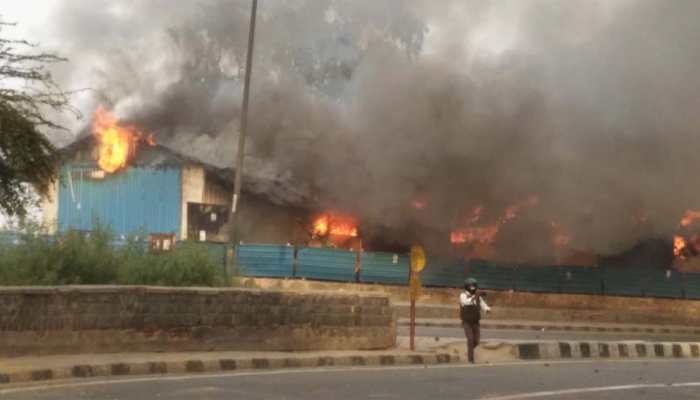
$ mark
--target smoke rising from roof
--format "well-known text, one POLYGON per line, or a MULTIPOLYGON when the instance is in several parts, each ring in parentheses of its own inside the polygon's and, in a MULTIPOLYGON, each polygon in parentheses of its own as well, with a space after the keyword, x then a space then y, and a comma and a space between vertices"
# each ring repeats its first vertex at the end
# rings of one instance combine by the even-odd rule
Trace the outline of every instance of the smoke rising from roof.
MULTIPOLYGON (((358 214, 370 230, 388 226, 402 240, 423 240, 424 231, 446 232, 468 219, 474 206, 484 205, 484 221, 496 219, 506 207, 535 194, 541 201, 500 231, 502 252, 513 257, 541 257, 550 221, 556 221, 572 235, 572 247, 603 252, 618 251, 647 236, 672 234, 684 210, 700 206, 700 187, 692 181, 700 166, 698 125, 700 82, 695 76, 700 66, 700 4, 696 1, 529 1, 329 0, 261 1, 252 92, 248 181, 262 191, 273 190, 279 202, 315 201, 322 207, 339 207, 358 214), (428 203, 424 210, 415 210, 410 204, 419 197, 428 203), (644 223, 634 221, 640 211, 649 216, 644 223)), ((85 104, 88 112, 97 102, 113 107, 119 115, 155 133, 159 142, 223 167, 234 163, 249 9, 247 0, 203 0, 179 3, 174 8, 168 0, 137 0, 115 3, 103 0, 63 0, 56 9, 53 28, 74 68, 60 71, 64 81, 76 83, 87 77, 98 95, 85 104)))

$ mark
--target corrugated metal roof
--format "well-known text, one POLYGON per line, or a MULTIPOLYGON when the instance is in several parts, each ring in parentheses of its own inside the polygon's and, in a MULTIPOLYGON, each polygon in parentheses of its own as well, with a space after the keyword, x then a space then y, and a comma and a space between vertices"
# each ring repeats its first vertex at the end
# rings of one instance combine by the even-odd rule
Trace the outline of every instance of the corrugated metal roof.
POLYGON ((98 222, 110 227, 116 235, 128 235, 134 233, 174 233, 180 238, 181 210, 181 170, 175 167, 155 168, 142 168, 132 167, 114 174, 108 174, 102 179, 95 179, 90 175, 99 169, 93 166, 68 165, 61 168, 58 202, 58 225, 60 230, 75 229, 92 231, 98 222))

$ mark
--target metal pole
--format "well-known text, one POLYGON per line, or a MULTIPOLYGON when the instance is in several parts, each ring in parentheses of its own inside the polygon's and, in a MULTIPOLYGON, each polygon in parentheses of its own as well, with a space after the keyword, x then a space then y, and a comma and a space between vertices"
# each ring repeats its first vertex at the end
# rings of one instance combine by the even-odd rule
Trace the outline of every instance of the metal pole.
POLYGON ((416 308, 415 304, 416 302, 414 290, 415 290, 414 286, 415 274, 417 273, 412 270, 414 269, 409 267, 409 280, 410 302, 409 317, 410 321, 409 334, 410 338, 409 347, 411 351, 415 351, 415 326, 416 308))
POLYGON ((241 190, 246 138, 248 125, 248 112, 249 102, 250 84, 252 72, 252 64, 256 21, 257 7, 257 0, 252 0, 252 5, 250 22, 246 64, 244 87, 240 125, 240 131, 237 150, 237 156, 235 168, 234 193, 232 198, 231 213, 231 240, 234 251, 234 259, 237 265, 237 252, 239 228, 238 225, 238 205, 241 195, 241 190))

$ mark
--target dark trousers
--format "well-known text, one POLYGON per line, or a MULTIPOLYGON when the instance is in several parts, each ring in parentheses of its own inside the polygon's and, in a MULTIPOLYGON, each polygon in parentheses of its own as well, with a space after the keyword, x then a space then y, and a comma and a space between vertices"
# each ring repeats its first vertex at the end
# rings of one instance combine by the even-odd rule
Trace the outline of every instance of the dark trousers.
POLYGON ((479 323, 468 323, 464 322, 463 325, 465 336, 467 340, 467 354, 469 363, 474 363, 474 349, 479 345, 480 337, 480 327, 479 323))

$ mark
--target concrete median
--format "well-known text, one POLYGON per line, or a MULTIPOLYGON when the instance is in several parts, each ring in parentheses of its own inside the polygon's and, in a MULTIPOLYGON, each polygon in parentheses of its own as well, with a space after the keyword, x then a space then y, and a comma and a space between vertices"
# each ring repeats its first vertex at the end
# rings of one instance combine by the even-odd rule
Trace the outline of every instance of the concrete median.
POLYGON ((310 368, 387 366, 434 365, 461 362, 460 356, 443 350, 430 352, 412 352, 395 350, 389 351, 355 352, 341 351, 331 352, 295 353, 252 353, 228 352, 166 353, 93 354, 65 356, 25 357, 0 360, 0 386, 14 384, 72 379, 178 374, 219 373, 224 372, 310 368))
MULTIPOLYGON (((600 360, 663 359, 695 359, 700 361, 700 343, 682 342, 609 341, 485 341, 477 348, 476 355, 477 363, 492 363, 510 361, 539 361, 600 360)), ((455 340, 443 345, 434 347, 436 351, 447 351, 455 355, 459 354, 463 355, 465 348, 464 340, 460 341, 455 340)))

